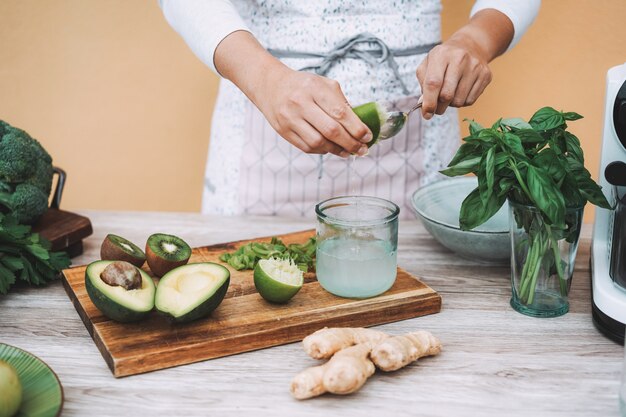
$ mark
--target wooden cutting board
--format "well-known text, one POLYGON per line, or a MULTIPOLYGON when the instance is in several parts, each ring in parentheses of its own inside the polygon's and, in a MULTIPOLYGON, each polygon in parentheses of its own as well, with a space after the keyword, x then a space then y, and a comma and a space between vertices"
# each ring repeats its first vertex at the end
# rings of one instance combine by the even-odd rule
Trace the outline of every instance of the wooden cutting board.
MULTIPOLYGON (((66 291, 113 374, 117 377, 132 375, 165 368, 254 350, 302 340, 307 335, 323 327, 364 327, 436 313, 441 310, 441 297, 432 289, 400 268, 394 286, 384 294, 370 299, 356 300, 337 297, 323 290, 312 273, 305 274, 305 284, 298 294, 286 305, 273 305, 262 299, 254 287, 252 271, 236 271, 231 268, 231 282, 224 301, 208 318, 185 324, 172 324, 156 313, 144 321, 127 324, 117 323, 103 316, 91 302, 84 286, 85 266, 63 270, 63 281, 66 291)), ((219 262, 219 256, 249 242, 249 240, 222 244, 194 249, 190 262, 219 262)), ((312 230, 281 236, 285 243, 302 243, 315 234, 312 230)), ((269 241, 270 238, 261 238, 254 241, 269 241)))

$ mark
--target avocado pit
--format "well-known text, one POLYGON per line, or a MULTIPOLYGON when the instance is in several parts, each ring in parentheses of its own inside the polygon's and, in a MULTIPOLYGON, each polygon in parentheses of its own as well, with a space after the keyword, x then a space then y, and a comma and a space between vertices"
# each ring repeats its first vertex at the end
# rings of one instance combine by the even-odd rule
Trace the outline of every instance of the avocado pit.
POLYGON ((100 274, 100 278, 107 284, 111 286, 120 286, 127 290, 131 290, 141 288, 142 284, 142 278, 138 269, 133 265, 127 262, 121 261, 111 262, 100 274))

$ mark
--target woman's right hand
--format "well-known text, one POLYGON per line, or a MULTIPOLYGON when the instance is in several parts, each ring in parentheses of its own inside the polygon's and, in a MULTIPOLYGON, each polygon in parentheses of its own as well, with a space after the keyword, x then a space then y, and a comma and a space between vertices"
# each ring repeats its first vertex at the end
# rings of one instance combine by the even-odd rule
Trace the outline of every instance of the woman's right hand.
POLYGON ((294 71, 268 53, 248 31, 236 31, 224 38, 215 50, 214 60, 215 66, 221 75, 233 82, 261 111, 275 130, 285 139, 306 153, 324 154, 330 153, 346 158, 351 154, 365 155, 368 150, 366 145, 372 138, 372 134, 366 125, 356 116, 336 81, 310 73, 294 71))
POLYGON ((259 84, 261 91, 255 95, 255 103, 274 129, 285 139, 306 153, 321 154, 330 153, 347 158, 350 154, 365 155, 368 150, 366 145, 372 138, 372 134, 368 128, 352 110, 337 81, 310 73, 295 71, 282 65, 266 75, 265 82, 259 84))

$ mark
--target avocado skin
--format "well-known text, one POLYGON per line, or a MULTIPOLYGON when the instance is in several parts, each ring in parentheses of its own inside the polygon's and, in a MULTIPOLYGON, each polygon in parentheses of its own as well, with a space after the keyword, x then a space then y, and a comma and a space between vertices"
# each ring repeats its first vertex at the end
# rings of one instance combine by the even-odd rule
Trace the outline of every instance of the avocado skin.
POLYGON ((185 323, 206 317, 220 305, 226 295, 230 281, 230 277, 228 277, 220 287, 211 297, 189 312, 181 316, 177 317, 174 316, 169 313, 158 311, 167 316, 172 323, 185 323))
POLYGON ((85 284, 87 292, 91 300, 98 309, 107 317, 113 320, 124 323, 137 321, 142 319, 149 315, 151 311, 141 312, 134 311, 116 302, 97 289, 91 281, 86 270, 85 275, 85 284))

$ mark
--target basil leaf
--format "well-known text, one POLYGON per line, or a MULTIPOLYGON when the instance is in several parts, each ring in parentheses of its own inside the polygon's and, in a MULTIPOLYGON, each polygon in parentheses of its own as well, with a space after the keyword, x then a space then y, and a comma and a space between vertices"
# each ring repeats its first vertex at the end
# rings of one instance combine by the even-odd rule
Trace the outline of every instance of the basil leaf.
POLYGON ((486 205, 482 203, 478 186, 465 198, 462 204, 459 219, 460 226, 462 230, 470 230, 482 224, 492 217, 503 205, 506 197, 497 195, 496 193, 492 193, 486 205))
POLYGON ((528 130, 532 130, 532 126, 521 118, 505 118, 500 121, 500 125, 508 127, 517 130, 525 129, 528 130))
POLYGON ((485 129, 481 125, 473 120, 467 119, 467 118, 463 120, 469 122, 469 130, 471 135, 473 136, 477 134, 482 130, 485 129))
POLYGON ((457 164, 461 161, 473 157, 482 157, 482 150, 480 144, 476 143, 465 143, 460 146, 455 155, 448 165, 450 167, 457 164))
POLYGON ((495 176, 495 160, 494 156, 495 152, 495 148, 491 147, 483 157, 480 163, 480 167, 478 173, 478 177, 479 191, 483 205, 486 205, 490 198, 493 192, 495 176))
POLYGON ((537 208, 545 214, 552 224, 557 225, 564 224, 565 204, 563 196, 544 170, 536 167, 532 165, 528 165, 527 170, 527 183, 529 192, 532 199, 537 208))
POLYGON ((475 188, 464 200, 462 203, 459 218, 460 226, 462 230, 470 230, 481 224, 482 217, 484 217, 483 206, 480 196, 479 188, 475 188))
POLYGON ((500 118, 493 124, 491 128, 492 130, 496 130, 502 127, 501 123, 502 119, 503 118, 500 118))
POLYGON ((503 145, 504 145, 506 150, 515 155, 519 157, 526 158, 525 152, 520 139, 516 134, 507 132, 503 135, 502 140, 503 145))
POLYGON ((577 113, 573 112, 564 112, 562 114, 565 120, 572 121, 578 120, 583 118, 583 116, 577 113))
POLYGON ((498 182, 497 189, 498 196, 502 197, 506 197, 509 193, 514 185, 516 184, 516 180, 513 178, 503 178, 498 182))
POLYGON ((501 135, 498 131, 490 129, 484 129, 479 132, 477 136, 466 139, 468 143, 474 142, 475 143, 481 143, 487 146, 491 146, 495 145, 498 141, 501 135))
POLYGON ((552 179, 555 184, 560 184, 567 172, 566 168, 557 154, 552 148, 546 148, 537 154, 537 155, 532 161, 533 165, 541 168, 547 172, 548 176, 552 179))
POLYGON ((478 170, 481 159, 482 157, 478 156, 468 159, 464 160, 455 165, 440 171, 441 174, 451 177, 463 175, 474 172, 478 170))
POLYGON ((599 207, 607 209, 611 209, 612 208, 601 190, 601 187, 596 184, 591 178, 583 178, 578 180, 578 185, 581 196, 593 204, 599 207))
POLYGON ((551 107, 544 107, 536 112, 529 121, 529 124, 536 130, 549 130, 558 128, 563 127, 565 123, 565 119, 562 114, 562 113, 556 110, 551 107))
POLYGON ((563 195, 566 207, 579 207, 585 204, 586 200, 581 194, 579 190, 578 183, 572 173, 568 172, 565 176, 563 180, 560 188, 563 195))
POLYGON ((579 141, 577 137, 569 132, 564 132, 564 135, 566 143, 566 149, 567 155, 577 160, 582 164, 584 164, 584 154, 579 141))
POLYGON ((515 135, 516 135, 520 138, 521 142, 525 145, 529 144, 534 145, 543 142, 545 139, 536 131, 532 129, 520 129, 515 131, 515 135))

